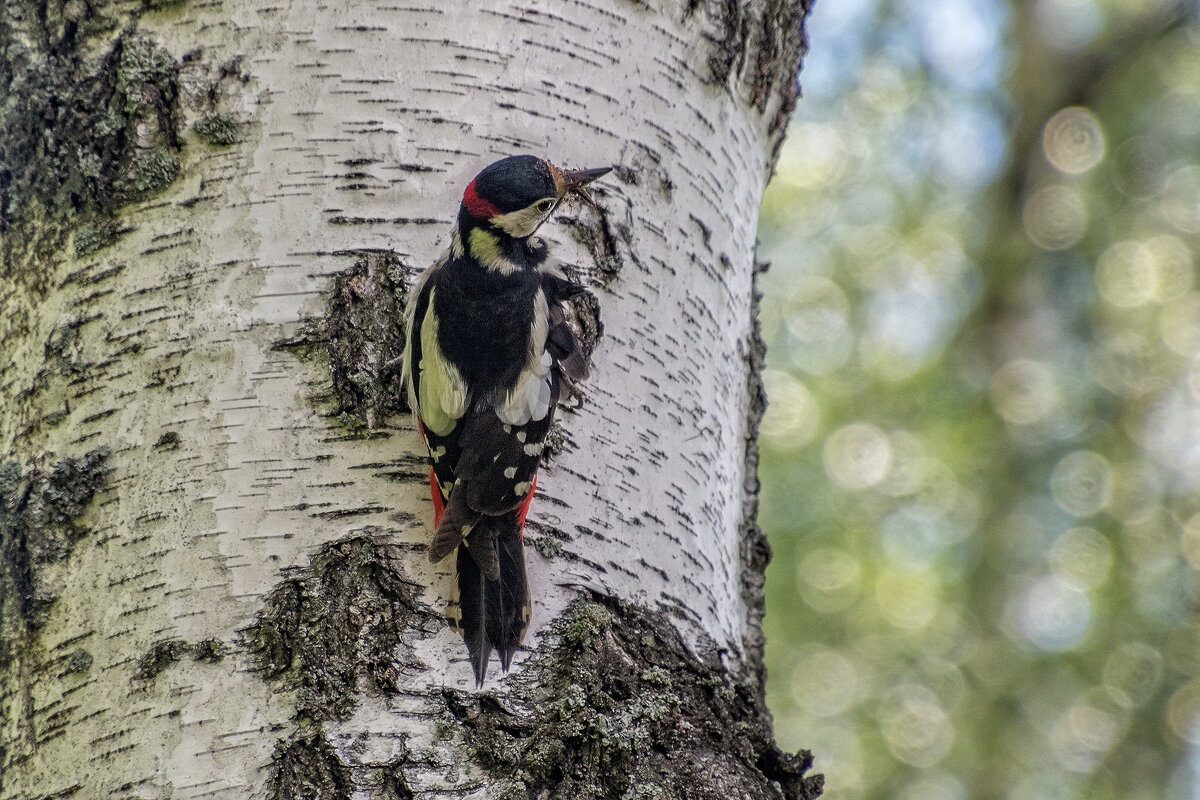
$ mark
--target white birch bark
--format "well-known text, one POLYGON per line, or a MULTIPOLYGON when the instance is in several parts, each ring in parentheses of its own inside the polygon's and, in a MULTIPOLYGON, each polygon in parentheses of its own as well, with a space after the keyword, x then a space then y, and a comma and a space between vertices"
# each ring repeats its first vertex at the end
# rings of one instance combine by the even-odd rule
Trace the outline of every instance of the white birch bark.
MULTIPOLYGON (((745 596, 742 551, 754 486, 746 455, 751 430, 752 280, 757 205, 771 166, 791 77, 756 74, 768 60, 745 56, 799 25, 743 9, 742 33, 716 8, 595 0, 320 4, 260 1, 187 3, 142 15, 137 28, 179 61, 185 123, 192 123, 220 65, 232 65, 218 100, 238 125, 238 143, 215 148, 186 131, 178 179, 164 192, 119 212, 128 233, 91 255, 75 259, 69 251, 37 263, 46 291, 10 276, 3 301, 6 359, 0 449, 24 464, 48 465, 107 445, 110 476, 79 522, 90 532, 42 576, 57 596, 25 664, 6 676, 3 797, 244 798, 268 793, 275 750, 296 720, 296 694, 262 678, 237 633, 258 620, 271 592, 327 545, 370 534, 435 614, 449 589, 449 562, 431 568, 421 551, 432 522, 420 442, 405 415, 373 420, 378 436, 348 436, 344 421, 318 413, 330 379, 326 365, 274 347, 324 312, 332 278, 364 251, 393 251, 412 277, 444 250, 462 188, 477 170, 505 154, 536 153, 566 167, 623 166, 598 192, 608 228, 589 209, 576 212, 582 226, 612 251, 600 266, 562 224, 547 230, 559 257, 590 275, 606 324, 582 408, 563 417, 567 445, 540 478, 529 539, 559 542, 550 559, 527 547, 535 606, 528 652, 544 647, 542 631, 583 588, 673 613, 687 640, 700 649, 716 647, 735 675, 756 669, 757 598, 745 596), (34 393, 52 336, 66 328, 79 372, 34 393), (87 669, 66 670, 63 659, 82 650, 91 660, 87 669), (13 713, 20 683, 29 715, 13 713), (157 645, 167 665, 146 671, 157 645)), ((403 783, 421 797, 493 797, 488 779, 440 724, 444 688, 471 690, 463 642, 434 620, 425 619, 397 651, 395 694, 360 693, 348 718, 319 723, 341 762, 352 768, 355 797, 384 796, 367 774, 372 766, 403 763, 403 783)), ((493 675, 484 690, 504 696, 512 684, 493 675)))

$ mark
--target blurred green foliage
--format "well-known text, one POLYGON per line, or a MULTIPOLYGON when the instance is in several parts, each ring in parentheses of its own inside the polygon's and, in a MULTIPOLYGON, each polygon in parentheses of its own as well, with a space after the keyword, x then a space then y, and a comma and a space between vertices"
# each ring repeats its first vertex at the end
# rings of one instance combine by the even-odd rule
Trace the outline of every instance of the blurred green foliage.
POLYGON ((768 693, 782 743, 814 749, 832 799, 1193 800, 1200 797, 1200 621, 1196 601, 1200 548, 1200 9, 1195 0, 832 0, 816 4, 802 100, 762 210, 762 253, 773 265, 764 282, 763 323, 770 350, 767 382, 771 403, 762 434, 763 521, 777 554, 768 575, 768 693))

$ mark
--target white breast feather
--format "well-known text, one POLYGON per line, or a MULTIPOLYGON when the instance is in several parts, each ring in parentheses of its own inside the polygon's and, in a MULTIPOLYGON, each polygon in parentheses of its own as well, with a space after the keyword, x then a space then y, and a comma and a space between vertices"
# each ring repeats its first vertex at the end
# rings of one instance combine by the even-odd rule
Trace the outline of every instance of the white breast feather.
POLYGON ((497 406, 496 412, 501 421, 509 425, 523 425, 530 421, 544 419, 549 410, 551 397, 550 380, 551 359, 545 348, 548 325, 548 307, 544 293, 539 289, 535 298, 534 318, 531 328, 526 364, 512 390, 503 396, 497 406))

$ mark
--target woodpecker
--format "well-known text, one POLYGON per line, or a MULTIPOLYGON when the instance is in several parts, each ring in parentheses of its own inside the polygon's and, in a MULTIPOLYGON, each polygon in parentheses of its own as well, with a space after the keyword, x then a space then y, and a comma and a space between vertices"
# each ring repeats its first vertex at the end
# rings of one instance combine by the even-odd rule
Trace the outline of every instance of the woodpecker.
POLYGON ((429 454, 435 530, 427 551, 432 563, 455 554, 456 578, 446 613, 447 622, 464 637, 477 686, 482 686, 492 650, 497 652, 505 672, 528 627, 531 605, 523 552, 523 530, 556 406, 574 393, 577 382, 587 377, 587 359, 566 317, 565 302, 587 291, 550 266, 548 245, 534 234, 562 202, 576 196, 591 203, 584 186, 610 171, 611 167, 571 171, 529 154, 505 158, 489 165, 466 186, 448 250, 418 281, 408 302, 404 375, 410 403, 429 454))

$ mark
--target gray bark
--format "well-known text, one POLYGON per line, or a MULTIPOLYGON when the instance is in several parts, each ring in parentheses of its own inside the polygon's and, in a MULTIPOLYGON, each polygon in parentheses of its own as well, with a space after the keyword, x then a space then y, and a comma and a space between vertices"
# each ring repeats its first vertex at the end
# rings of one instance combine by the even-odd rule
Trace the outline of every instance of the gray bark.
POLYGON ((5 260, 0 310, 0 537, 0 799, 50 798, 816 797, 821 785, 807 754, 785 755, 774 746, 762 697, 761 581, 768 550, 755 523, 754 437, 762 404, 753 287, 756 208, 793 102, 804 3, 647 2, 368 4, 185 2, 13 2, 0 11, 0 249, 5 260), (599 296, 605 335, 591 307, 576 309, 597 354, 584 403, 564 417, 528 530, 535 625, 511 675, 474 692, 460 642, 440 621, 450 568, 429 566, 421 551, 431 523, 422 452, 390 366, 403 344, 397 318, 412 279, 444 249, 461 187, 490 160, 529 151, 570 167, 620 164, 591 208, 558 219, 556 251, 599 296))

